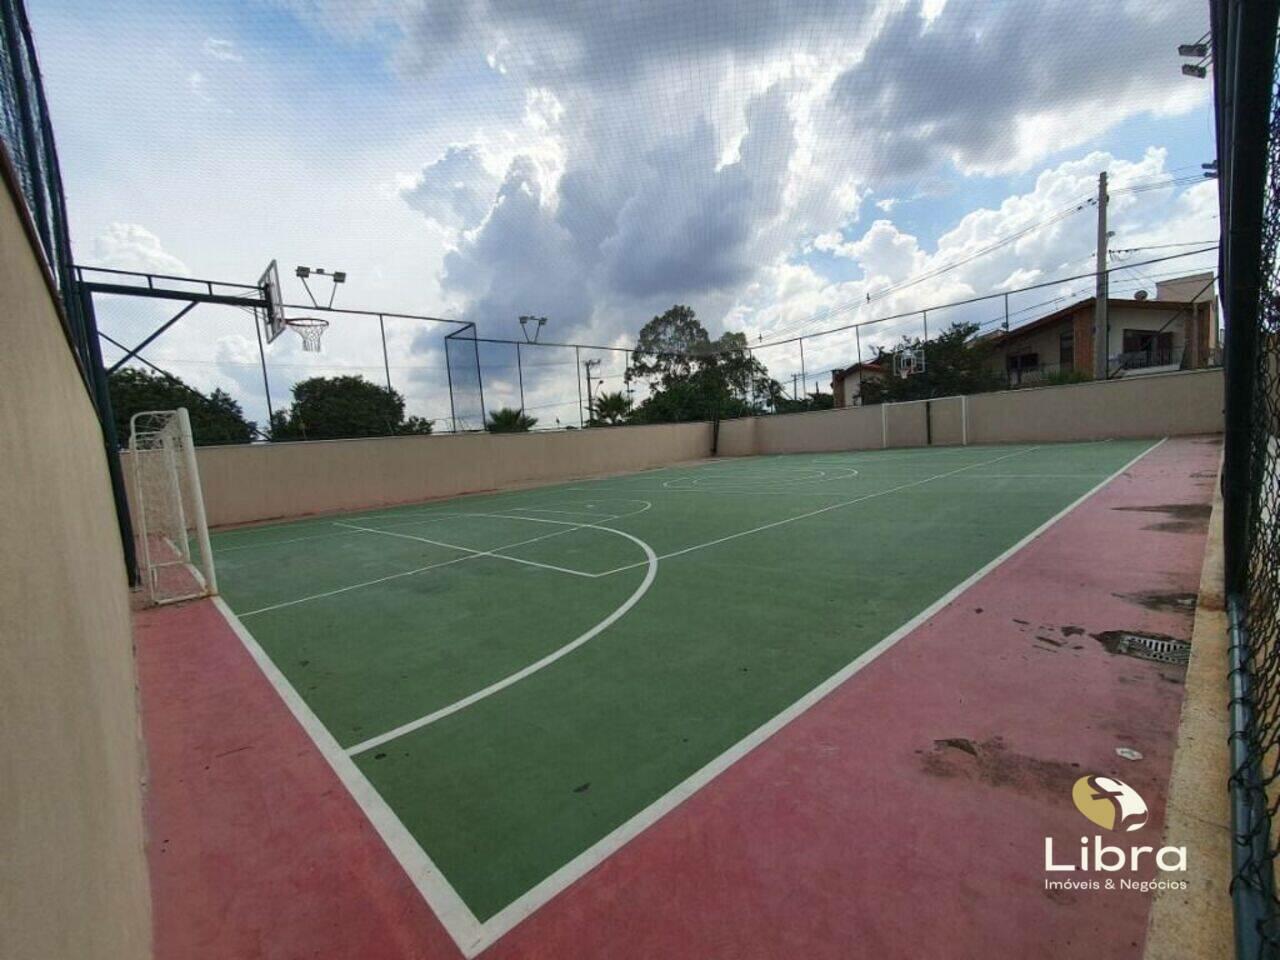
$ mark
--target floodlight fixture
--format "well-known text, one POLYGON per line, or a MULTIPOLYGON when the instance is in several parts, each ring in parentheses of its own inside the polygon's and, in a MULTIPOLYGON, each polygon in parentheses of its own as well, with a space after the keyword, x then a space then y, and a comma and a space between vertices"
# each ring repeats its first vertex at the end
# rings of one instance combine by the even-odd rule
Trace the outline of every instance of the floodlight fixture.
POLYGON ((1183 64, 1181 70, 1184 75, 1204 79, 1207 75, 1207 71, 1204 66, 1189 64, 1183 64))
POLYGON ((300 265, 295 268, 295 275, 302 280, 304 287, 315 306, 320 307, 319 302, 307 282, 307 278, 312 275, 328 277, 332 284, 328 300, 327 307, 332 308, 336 291, 336 285, 346 282, 347 276, 346 271, 330 271, 323 268, 314 268, 300 265))
POLYGON ((1203 58, 1209 55, 1208 45, 1204 43, 1195 43, 1191 44, 1180 44, 1178 47, 1178 52, 1180 56, 1189 57, 1203 58))
POLYGON ((528 315, 518 317, 518 321, 522 328, 526 341, 532 343, 536 343, 540 334, 541 328, 545 326, 548 322, 546 317, 536 317, 528 315), (528 325, 534 323, 534 329, 532 337, 530 335, 528 325))

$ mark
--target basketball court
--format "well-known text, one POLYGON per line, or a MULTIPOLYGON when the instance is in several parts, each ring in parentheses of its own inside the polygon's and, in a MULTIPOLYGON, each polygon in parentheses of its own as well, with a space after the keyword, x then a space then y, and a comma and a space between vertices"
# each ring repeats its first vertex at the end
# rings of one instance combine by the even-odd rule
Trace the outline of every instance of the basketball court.
MULTIPOLYGON (((213 602, 316 754, 396 870, 463 956, 483 952, 605 864, 835 691, 850 698, 857 674, 992 580, 1002 569, 1110 493, 1138 499, 1107 511, 1149 550, 1170 552, 1179 576, 1195 579, 1203 528, 1160 530, 1161 483, 1202 502, 1208 494, 1191 476, 1211 467, 1217 446, 1182 440, 931 448, 714 460, 595 480, 214 532, 211 542, 222 596, 213 602)), ((1060 658, 1073 666, 1040 688, 1021 679, 983 710, 1022 712, 1074 690, 1071 669, 1094 661, 1134 663, 1152 688, 1136 696, 1148 730, 1174 729, 1178 667, 1114 657, 1080 625, 1066 632, 1033 624, 1036 605, 1065 599, 1072 624, 1089 624, 1091 604, 1116 604, 1114 588, 1100 601, 1068 570, 1124 557, 1117 526, 1050 558, 1063 568, 1062 597, 1002 595, 984 621, 1031 634, 993 660, 983 637, 933 637, 940 663, 974 643, 962 673, 1013 680, 1027 658, 1060 658)), ((875 763, 887 729, 908 729, 952 698, 926 667, 916 697, 894 685, 856 687, 876 715, 839 732, 826 749, 875 763)), ((983 764, 1006 748, 959 725, 922 740, 916 754, 933 755, 936 740, 960 733, 983 764)), ((820 829, 852 847, 877 844, 863 821, 835 818, 820 829)), ((1059 731, 1049 724, 1046 741, 1066 766, 1087 731, 1059 731)), ((177 636, 190 605, 152 612, 177 636)), ((1129 604, 1127 629, 1151 629, 1152 612, 1129 604)), ((153 709, 167 714, 192 708, 190 691, 153 709)), ((774 809, 751 826, 774 845, 774 809)), ((1160 784, 1159 761, 1124 776, 1160 784)), ((1066 794, 1051 799, 1053 816, 1076 816, 1066 794)), ((1078 693, 1105 713, 1102 688, 1078 693)), ((820 752, 804 761, 820 779, 826 769, 820 752)), ((154 747, 158 781, 164 780, 165 749, 154 747)), ((862 767, 854 791, 880 780, 862 767)), ((1026 850, 1026 870, 1037 871, 1040 848, 1026 850)), ((937 765, 969 758, 943 749, 937 765)), ((883 785, 889 801, 908 778, 883 785)), ((170 793, 157 781, 157 812, 170 793)), ((144 635, 144 706, 149 684, 144 635)))

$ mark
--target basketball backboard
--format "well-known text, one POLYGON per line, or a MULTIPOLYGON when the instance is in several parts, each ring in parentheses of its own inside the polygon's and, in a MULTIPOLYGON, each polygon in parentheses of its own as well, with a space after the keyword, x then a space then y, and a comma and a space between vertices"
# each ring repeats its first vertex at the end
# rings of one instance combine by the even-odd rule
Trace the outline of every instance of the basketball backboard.
POLYGON ((267 304, 263 322, 263 331, 267 343, 274 341, 286 328, 283 294, 278 273, 277 262, 273 259, 261 277, 258 285, 267 304))
POLYGON ((899 349, 895 355, 895 365, 898 376, 903 377, 915 375, 923 372, 925 368, 925 353, 923 348, 910 346, 899 349))

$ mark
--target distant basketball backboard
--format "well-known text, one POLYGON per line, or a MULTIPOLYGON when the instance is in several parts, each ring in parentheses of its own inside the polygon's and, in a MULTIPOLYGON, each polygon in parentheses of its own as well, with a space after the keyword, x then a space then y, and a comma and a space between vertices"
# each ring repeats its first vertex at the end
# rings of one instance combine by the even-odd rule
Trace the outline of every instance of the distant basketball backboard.
POLYGON ((263 321, 263 331, 268 343, 274 341, 286 328, 287 324, 285 316, 283 295, 276 261, 272 260, 261 277, 258 284, 267 303, 267 307, 263 321))
POLYGON ((908 346, 898 350, 895 355, 895 365, 898 376, 903 377, 915 375, 923 372, 925 368, 925 352, 922 347, 908 346))

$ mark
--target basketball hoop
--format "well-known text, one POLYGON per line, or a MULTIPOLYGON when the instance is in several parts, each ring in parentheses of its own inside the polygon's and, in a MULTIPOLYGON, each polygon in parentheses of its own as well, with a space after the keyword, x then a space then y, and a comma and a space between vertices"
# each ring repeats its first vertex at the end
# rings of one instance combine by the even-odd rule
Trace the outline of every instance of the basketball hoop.
POLYGON ((901 377, 906 377, 923 372, 925 367, 925 353, 922 347, 907 347, 898 351, 895 356, 896 372, 901 377))
POLYGON ((329 324, 327 320, 315 317, 297 317, 286 320, 287 325, 302 338, 304 352, 321 352, 321 345, 322 337, 329 324))

